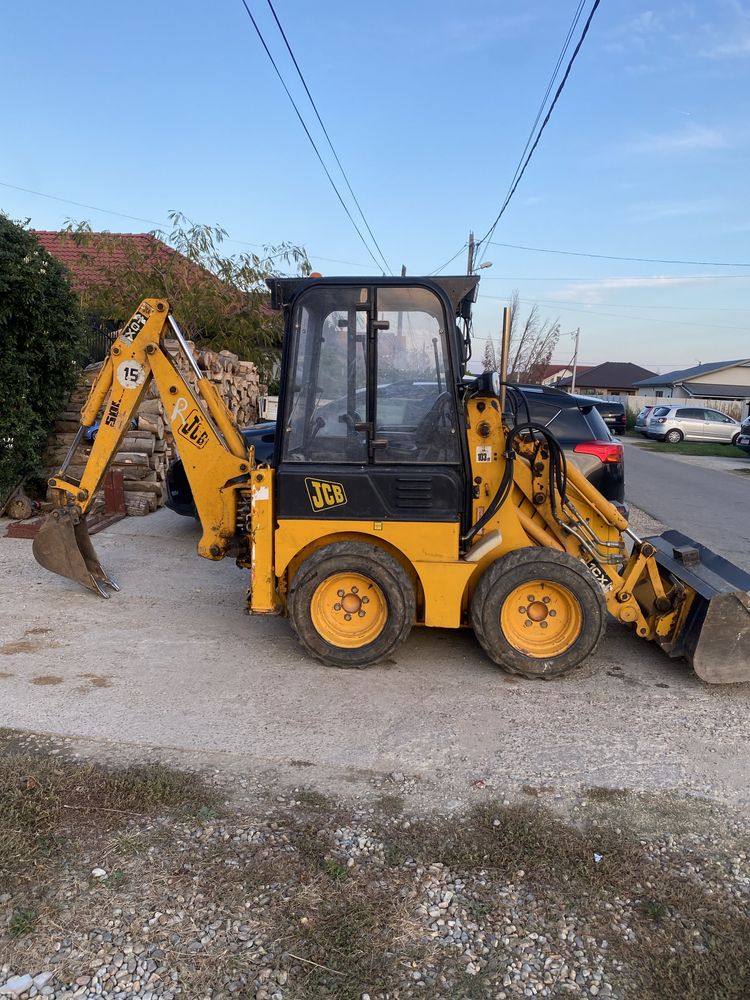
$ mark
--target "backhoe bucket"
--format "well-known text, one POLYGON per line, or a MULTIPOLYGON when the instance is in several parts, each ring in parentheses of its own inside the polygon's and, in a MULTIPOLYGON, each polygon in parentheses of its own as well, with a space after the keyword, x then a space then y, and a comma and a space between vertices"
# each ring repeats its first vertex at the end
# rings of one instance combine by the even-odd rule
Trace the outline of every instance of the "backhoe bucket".
POLYGON ((684 585, 692 602, 678 633, 661 646, 673 657, 684 656, 703 681, 714 684, 750 681, 750 574, 676 530, 670 530, 648 539, 656 548, 656 560, 661 570, 665 571, 684 585))
POLYGON ((47 570, 77 582, 105 598, 110 596, 105 587, 118 591, 119 587, 107 577, 97 557, 88 532, 85 516, 75 507, 56 508, 47 516, 33 542, 32 549, 36 561, 47 570))

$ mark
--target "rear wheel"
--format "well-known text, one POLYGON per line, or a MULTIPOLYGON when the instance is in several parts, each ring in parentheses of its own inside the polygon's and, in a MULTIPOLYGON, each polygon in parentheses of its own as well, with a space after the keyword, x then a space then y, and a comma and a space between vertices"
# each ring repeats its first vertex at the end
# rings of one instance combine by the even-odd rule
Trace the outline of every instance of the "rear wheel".
POLYGON ((338 542, 325 546, 306 559, 295 575, 289 591, 288 610, 290 622, 302 645, 315 657, 330 665, 341 667, 366 667, 388 656, 407 638, 416 614, 414 590, 404 569, 392 556, 373 545, 356 542, 338 542))
POLYGON ((471 618, 476 635, 488 656, 506 671, 530 678, 548 679, 561 676, 580 666, 597 649, 606 629, 606 605, 601 587, 580 561, 565 553, 543 548, 524 548, 508 554, 488 567, 479 582, 471 603, 471 618))
POLYGON ((684 435, 680 430, 676 429, 672 429, 666 433, 665 438, 666 441, 671 444, 676 444, 680 443, 683 439, 684 435))

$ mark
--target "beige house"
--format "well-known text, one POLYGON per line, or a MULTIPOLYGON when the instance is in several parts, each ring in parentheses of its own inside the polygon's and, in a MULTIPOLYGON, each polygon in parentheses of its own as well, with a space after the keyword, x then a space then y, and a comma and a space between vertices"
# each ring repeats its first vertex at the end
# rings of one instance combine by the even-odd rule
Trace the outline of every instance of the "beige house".
POLYGON ((750 358, 737 360, 709 363, 682 370, 669 372, 641 380, 635 383, 637 392, 644 395, 667 398, 682 399, 696 398, 735 401, 743 402, 750 399, 750 358))

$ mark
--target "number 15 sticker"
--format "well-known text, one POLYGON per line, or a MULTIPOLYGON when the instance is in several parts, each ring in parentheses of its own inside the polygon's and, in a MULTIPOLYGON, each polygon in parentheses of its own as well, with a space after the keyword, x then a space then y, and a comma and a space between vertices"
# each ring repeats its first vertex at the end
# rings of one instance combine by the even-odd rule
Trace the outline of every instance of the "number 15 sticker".
POLYGON ((116 370, 116 377, 119 384, 125 388, 136 388, 142 385, 145 380, 145 369, 138 361, 123 361, 118 366, 116 370))

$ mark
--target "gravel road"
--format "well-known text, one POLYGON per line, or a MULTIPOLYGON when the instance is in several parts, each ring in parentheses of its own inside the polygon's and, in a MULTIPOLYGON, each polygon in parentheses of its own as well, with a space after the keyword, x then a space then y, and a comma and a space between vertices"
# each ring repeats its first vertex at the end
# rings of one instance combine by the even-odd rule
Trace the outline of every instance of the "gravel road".
MULTIPOLYGON (((248 619, 241 610, 246 578, 229 560, 215 565, 196 557, 197 526, 164 510, 145 519, 127 519, 94 537, 101 559, 123 589, 106 602, 42 570, 33 560, 28 540, 0 539, 0 726, 59 736, 79 753, 132 759, 155 752, 172 763, 202 764, 285 786, 299 785, 301 768, 307 784, 335 795, 378 793, 394 773, 402 776, 402 791, 419 804, 448 809, 525 784, 624 786, 636 790, 677 790, 740 806, 748 804, 750 685, 712 689, 701 684, 683 662, 674 662, 614 623, 593 664, 567 679, 545 684, 505 676, 485 658, 470 631, 415 630, 394 662, 362 671, 335 671, 305 657, 283 618, 248 619)), ((635 520, 637 531, 650 531, 647 519, 635 520)))

